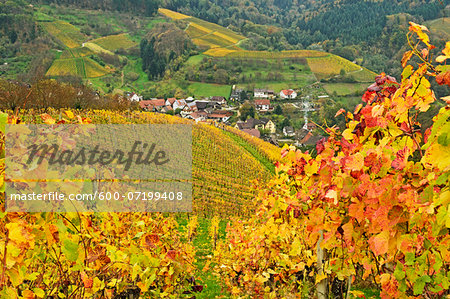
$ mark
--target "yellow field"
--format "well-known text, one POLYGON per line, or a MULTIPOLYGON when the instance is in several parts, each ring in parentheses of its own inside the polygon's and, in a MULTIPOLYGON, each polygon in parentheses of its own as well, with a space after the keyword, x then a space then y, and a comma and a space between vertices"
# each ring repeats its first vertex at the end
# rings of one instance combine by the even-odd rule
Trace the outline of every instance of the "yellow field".
POLYGON ((210 48, 218 48, 219 46, 206 40, 198 38, 194 39, 192 39, 192 42, 196 45, 201 48, 203 47, 210 48))
POLYGON ((69 75, 82 77, 83 78, 91 78, 100 77, 106 75, 112 71, 110 70, 98 64, 98 63, 87 57, 81 57, 83 58, 60 59, 56 59, 51 66, 47 72, 45 76, 53 77, 69 75))
POLYGON ((126 49, 130 48, 136 45, 136 43, 129 39, 128 35, 126 34, 120 34, 118 35, 114 35, 108 36, 93 40, 90 41, 90 43, 94 43, 107 50, 113 51, 121 48, 126 49))
POLYGON ((166 9, 160 8, 157 10, 162 14, 172 19, 176 20, 190 18, 189 16, 179 13, 166 9))
POLYGON ((236 52, 237 51, 232 49, 226 48, 212 48, 203 53, 204 54, 209 56, 218 57, 224 57, 234 52, 236 52))
POLYGON ((80 32, 78 28, 74 26, 69 23, 62 21, 57 21, 53 22, 42 22, 40 23, 45 30, 65 46, 69 48, 75 48, 80 47, 82 42, 85 40, 85 36, 80 32))
POLYGON ((335 55, 329 54, 328 56, 307 58, 308 64, 311 70, 315 75, 318 80, 325 79, 339 74, 342 69, 347 73, 350 74, 354 73, 354 78, 362 82, 369 81, 373 81, 374 77, 376 74, 345 59, 341 57, 335 55))

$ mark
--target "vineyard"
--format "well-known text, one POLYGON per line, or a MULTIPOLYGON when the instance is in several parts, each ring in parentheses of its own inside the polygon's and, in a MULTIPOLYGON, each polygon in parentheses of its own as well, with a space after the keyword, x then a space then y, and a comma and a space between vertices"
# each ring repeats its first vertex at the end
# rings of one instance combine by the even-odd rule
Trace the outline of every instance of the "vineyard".
POLYGON ((114 51, 118 49, 127 49, 132 47, 136 45, 136 43, 130 40, 127 34, 120 34, 116 35, 112 35, 93 40, 89 42, 95 44, 105 49, 110 51, 114 51))
MULTIPOLYGON (((256 195, 250 181, 255 180, 266 181, 272 174, 265 168, 247 151, 237 144, 220 129, 210 125, 196 124, 193 127, 193 193, 194 203, 193 208, 195 213, 204 216, 215 214, 224 216, 231 215, 248 215, 255 207, 247 203, 256 195)), ((79 114, 84 118, 89 119, 95 124, 113 123, 118 124, 144 124, 148 123, 161 124, 191 123, 190 121, 162 114, 134 112, 129 114, 106 111, 84 111, 79 114)), ((263 156, 272 161, 277 161, 281 159, 277 147, 229 127, 225 127, 225 129, 236 133, 263 156)), ((19 118, 26 123, 32 123, 36 117, 33 112, 24 112, 19 118)), ((50 113, 54 118, 59 118, 57 111, 50 113)))
POLYGON ((42 22, 40 23, 43 28, 63 45, 68 48, 75 48, 80 47, 85 40, 85 36, 81 33, 79 29, 69 23, 62 21, 57 21, 53 22, 42 22))
POLYGON ((91 78, 100 77, 106 75, 112 71, 100 65, 88 57, 79 57, 77 58, 61 59, 57 59, 53 62, 46 75, 51 77, 69 75, 78 76, 82 78, 91 78))
POLYGON ((309 66, 316 76, 318 80, 325 79, 330 77, 339 75, 342 69, 348 74, 355 73, 354 78, 361 82, 371 82, 376 74, 345 59, 341 57, 334 55, 328 55, 321 57, 308 57, 307 60, 309 66))
POLYGON ((168 17, 174 20, 182 19, 188 22, 189 24, 186 31, 196 45, 202 48, 223 48, 232 46, 246 38, 238 34, 237 34, 230 30, 216 24, 212 23, 196 18, 177 13, 166 9, 159 9, 159 12, 168 17))
MULTIPOLYGON (((41 111, 17 109, 0 114, 0 202, 5 204, 5 125, 40 123, 48 125, 87 124, 187 124, 192 126, 192 153, 193 213, 29 213, 0 211, 0 298, 109 298, 210 298, 217 297, 248 298, 417 298, 432 299, 450 297, 450 95, 437 100, 432 88, 434 84, 450 86, 450 42, 437 52, 427 34, 427 28, 411 22, 407 38, 411 49, 403 57, 401 82, 382 72, 362 96, 362 102, 351 111, 339 110, 334 117, 345 119, 346 126, 323 128, 327 137, 318 142, 314 152, 303 152, 293 147, 278 148, 233 128, 194 123, 188 120, 163 114, 129 111, 46 109, 41 111), (433 105, 440 107, 433 119, 433 126, 423 132, 417 119, 433 105), (267 160, 276 165, 275 175, 261 160, 267 160)), ((21 182, 17 182, 25 190, 37 184, 45 191, 47 182, 21 182)), ((21 151, 7 153, 18 160, 25 153, 21 151)), ((80 58, 69 59, 78 72, 80 58)), ((90 72, 85 63, 82 72, 90 72)), ((342 61, 332 62, 342 67, 342 61)))
POLYGON ((162 8, 159 8, 158 11, 164 15, 172 19, 177 20, 183 19, 190 18, 189 16, 179 13, 166 9, 162 8))
POLYGON ((88 56, 94 54, 94 53, 91 49, 84 47, 78 47, 80 48, 67 49, 62 52, 60 57, 58 58, 61 59, 67 59, 83 57, 88 56))

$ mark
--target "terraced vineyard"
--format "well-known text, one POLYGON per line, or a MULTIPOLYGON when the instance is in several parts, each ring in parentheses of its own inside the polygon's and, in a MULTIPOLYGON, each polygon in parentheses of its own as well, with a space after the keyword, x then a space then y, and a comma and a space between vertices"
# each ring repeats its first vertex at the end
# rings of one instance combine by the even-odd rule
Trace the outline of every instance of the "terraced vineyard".
POLYGON ((104 53, 112 55, 115 54, 112 51, 122 48, 127 49, 136 45, 126 34, 122 34, 103 37, 89 42, 85 42, 86 37, 80 33, 78 28, 64 21, 57 21, 53 22, 40 22, 45 29, 51 35, 61 44, 66 48, 61 54, 59 58, 55 60, 46 73, 47 76, 54 77, 68 75, 78 76, 82 78, 97 78, 109 74, 112 70, 111 68, 102 66, 100 64, 88 57, 96 53, 104 53))
MULTIPOLYGON (((242 40, 246 38, 228 29, 213 23, 208 22, 200 19, 181 14, 165 9, 159 9, 160 13, 174 20, 179 20, 181 19, 190 23, 186 29, 187 33, 195 44, 201 48, 211 49, 220 48, 220 49, 234 46, 242 40)), ((240 50, 240 48, 235 48, 235 50, 240 50)))

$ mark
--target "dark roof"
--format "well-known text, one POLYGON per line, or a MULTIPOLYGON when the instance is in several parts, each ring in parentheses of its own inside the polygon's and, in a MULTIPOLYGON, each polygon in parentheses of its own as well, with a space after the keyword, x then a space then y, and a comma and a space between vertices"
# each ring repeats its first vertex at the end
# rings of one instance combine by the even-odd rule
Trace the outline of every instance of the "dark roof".
POLYGON ((199 110, 203 110, 207 108, 208 104, 208 102, 196 102, 197 109, 199 110))

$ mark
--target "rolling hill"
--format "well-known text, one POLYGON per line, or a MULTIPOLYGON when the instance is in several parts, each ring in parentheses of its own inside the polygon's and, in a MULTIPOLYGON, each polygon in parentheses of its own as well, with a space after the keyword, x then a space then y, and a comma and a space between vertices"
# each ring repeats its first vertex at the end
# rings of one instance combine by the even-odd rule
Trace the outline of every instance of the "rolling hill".
POLYGON ((166 9, 158 9, 161 14, 174 20, 181 20, 188 23, 186 31, 193 41, 199 48, 204 50, 203 54, 209 56, 217 58, 263 59, 281 59, 306 58, 309 67, 314 74, 317 80, 328 79, 337 75, 343 71, 348 74, 352 74, 355 80, 359 82, 371 82, 376 74, 368 69, 359 66, 354 63, 336 55, 325 52, 310 50, 297 50, 272 52, 266 51, 247 51, 239 47, 239 42, 246 38, 228 29, 206 21, 166 9))

